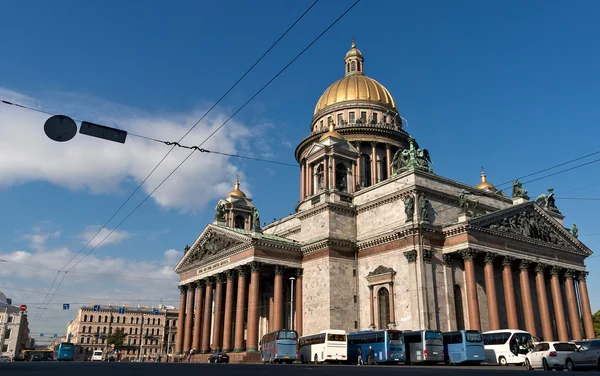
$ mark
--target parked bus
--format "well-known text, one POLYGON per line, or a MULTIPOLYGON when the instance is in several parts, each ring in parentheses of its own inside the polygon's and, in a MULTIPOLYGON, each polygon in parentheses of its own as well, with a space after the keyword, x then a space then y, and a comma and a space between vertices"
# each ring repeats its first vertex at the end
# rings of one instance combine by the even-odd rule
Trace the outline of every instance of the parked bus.
POLYGON ((72 361, 74 358, 74 349, 75 345, 72 343, 66 342, 62 342, 55 346, 54 360, 61 361, 72 361))
POLYGON ((444 361, 442 335, 440 331, 434 330, 422 330, 418 331, 404 331, 403 334, 406 348, 405 355, 407 364, 413 364, 426 362, 429 363, 438 363, 444 361))
POLYGON ((447 332, 443 333, 444 358, 445 364, 455 364, 470 363, 479 364, 485 360, 485 355, 483 338, 480 332, 475 330, 458 330, 460 331, 447 332))
POLYGON ((347 362, 347 336, 345 331, 341 330, 325 330, 317 334, 301 337, 298 342, 298 356, 301 362, 305 363, 311 361, 316 363, 327 362, 347 362))
POLYGON ((487 362, 492 363, 498 363, 502 365, 515 364, 519 365, 524 364, 528 350, 528 344, 533 341, 532 335, 525 331, 519 330, 508 329, 491 331, 483 333, 483 337, 485 349, 485 357, 487 362))
POLYGON ((391 363, 404 362, 405 358, 405 347, 403 340, 402 331, 396 330, 381 330, 377 331, 364 331, 349 333, 347 336, 347 342, 348 348, 347 353, 349 362, 354 363, 358 363, 358 351, 360 347, 363 363, 367 363, 367 359, 370 346, 373 350, 374 354, 373 362, 378 363, 391 363))
POLYGON ((286 330, 279 330, 277 331, 273 331, 264 335, 260 341, 261 349, 261 359, 263 363, 284 362, 291 364, 297 359, 298 353, 297 344, 298 346, 298 335, 296 331, 286 330))

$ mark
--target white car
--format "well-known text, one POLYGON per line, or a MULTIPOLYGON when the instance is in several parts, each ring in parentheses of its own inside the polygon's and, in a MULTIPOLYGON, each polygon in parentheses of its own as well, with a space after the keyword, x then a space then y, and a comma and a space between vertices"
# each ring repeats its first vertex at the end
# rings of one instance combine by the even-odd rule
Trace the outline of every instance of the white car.
POLYGON ((577 345, 572 342, 541 342, 536 344, 533 350, 526 355, 526 368, 531 370, 536 369, 551 370, 555 369, 560 370, 565 368, 565 360, 568 355, 577 350, 577 345))

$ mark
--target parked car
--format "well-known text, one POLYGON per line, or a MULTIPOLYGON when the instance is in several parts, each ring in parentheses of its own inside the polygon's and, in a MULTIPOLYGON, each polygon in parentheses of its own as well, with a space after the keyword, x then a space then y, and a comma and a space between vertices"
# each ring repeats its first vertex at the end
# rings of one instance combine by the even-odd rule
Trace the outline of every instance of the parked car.
POLYGON ((567 355, 565 362, 565 366, 569 371, 573 371, 577 369, 586 369, 597 368, 600 363, 600 339, 595 339, 593 340, 584 342, 577 350, 567 355))
POLYGON ((536 344, 533 350, 526 355, 526 368, 530 370, 536 369, 551 370, 555 369, 559 370, 565 368, 565 360, 568 355, 577 350, 577 345, 572 342, 541 342, 536 344))
POLYGON ((10 357, 9 356, 1 355, 0 356, 0 363, 4 362, 8 362, 10 361, 10 357))
POLYGON ((229 356, 224 352, 216 352, 212 354, 211 354, 209 358, 208 359, 208 363, 229 363, 229 356))

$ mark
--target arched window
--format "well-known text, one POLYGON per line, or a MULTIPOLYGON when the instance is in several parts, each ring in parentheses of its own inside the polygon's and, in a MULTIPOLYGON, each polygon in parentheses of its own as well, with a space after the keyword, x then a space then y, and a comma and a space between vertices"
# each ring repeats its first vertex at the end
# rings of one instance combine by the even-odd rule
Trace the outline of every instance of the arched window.
POLYGON ((161 335, 160 334, 160 329, 157 329, 156 332, 157 336, 161 335))
POLYGON ((387 288, 384 287, 379 289, 377 294, 379 317, 379 329, 387 329, 390 322, 390 315, 389 304, 390 306, 389 292, 387 288))
POLYGON ((108 321, 108 316, 105 316, 104 321, 106 324, 108 321))
POLYGON ((379 175, 379 181, 382 181, 387 179, 388 178, 387 173, 387 166, 388 164, 387 159, 388 158, 384 157, 380 160, 379 175))
POLYGON ((93 322, 94 318, 94 316, 92 315, 90 315, 89 320, 91 322, 93 322))
POLYGON ((335 167, 336 178, 335 185, 336 189, 343 192, 347 192, 347 169, 344 163, 337 163, 335 167))
POLYGON ((88 316, 86 315, 84 315, 83 321, 86 322, 88 318, 88 316))
POLYGON ((241 215, 236 215, 234 219, 234 228, 244 229, 245 225, 245 220, 243 216, 241 215))
POLYGON ((120 317, 117 317, 116 323, 120 323, 120 317))
POLYGON ((350 63, 347 63, 347 67, 346 68, 348 73, 350 70, 350 63))
POLYGON ((360 185, 364 187, 367 187, 371 185, 371 163, 369 155, 365 154, 362 154, 360 158, 360 170, 361 168, 360 174, 361 180, 360 185))
POLYGON ((130 324, 133 324, 134 323, 134 319, 132 316, 130 319, 130 324))
POLYGON ((361 64, 359 60, 357 63, 358 71, 361 71, 361 64))
POLYGON ((132 329, 134 328, 129 328, 129 334, 131 335, 133 330, 132 329))
POLYGON ((355 71, 356 69, 356 63, 357 62, 353 61, 351 63, 351 71, 355 71))
POLYGON ((155 325, 156 324, 156 320, 154 317, 152 320, 152 324, 155 325))
POLYGON ((157 318, 157 325, 160 325, 161 321, 160 317, 158 320, 157 318))
POLYGON ((139 325, 139 317, 136 317, 136 321, 135 319, 137 325, 138 323, 139 325))
POLYGON ((100 326, 98 326, 96 332, 96 333, 100 333, 100 326))
POLYGON ((103 330, 104 335, 107 331, 107 327, 104 327, 103 330))
POLYGON ((464 320, 463 301, 461 287, 458 285, 454 285, 454 294, 455 312, 456 316, 457 330, 461 330, 465 329, 464 320))
POLYGON ((85 333, 86 331, 86 326, 83 326, 82 329, 82 333, 85 333))
POLYGON ((133 334, 137 335, 138 333, 138 328, 135 328, 135 333, 133 334))
POLYGON ((324 187, 324 169, 322 164, 319 164, 316 174, 317 182, 317 188, 319 189, 323 189, 324 187))

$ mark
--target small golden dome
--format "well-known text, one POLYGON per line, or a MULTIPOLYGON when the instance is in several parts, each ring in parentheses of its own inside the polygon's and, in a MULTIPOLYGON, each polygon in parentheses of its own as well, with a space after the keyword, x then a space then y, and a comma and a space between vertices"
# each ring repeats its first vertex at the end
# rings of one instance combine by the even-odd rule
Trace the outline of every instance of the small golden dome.
POLYGON ((329 128, 328 132, 324 134, 320 137, 320 141, 324 141, 326 139, 330 137, 340 139, 344 139, 344 138, 340 133, 335 130, 335 126, 333 122, 334 121, 330 121, 329 128))
POLYGON ((240 184, 239 183, 239 176, 236 175, 236 181, 234 186, 234 190, 231 191, 226 197, 233 196, 245 198, 246 196, 244 192, 239 189, 240 184))
POLYGON ((328 106, 345 101, 360 100, 365 100, 377 102, 396 111, 396 104, 389 91, 382 85, 375 80, 362 74, 350 74, 333 83, 329 88, 327 88, 320 98, 315 108, 314 114, 328 106))
POLYGON ((495 191, 497 190, 495 186, 487 181, 486 179, 486 175, 482 167, 481 180, 481 181, 476 187, 476 188, 484 190, 491 190, 495 191))
POLYGON ((364 59, 362 54, 361 51, 356 48, 356 41, 354 37, 352 37, 352 44, 351 48, 347 53, 345 57, 345 60, 351 57, 358 57, 356 58, 364 59))

